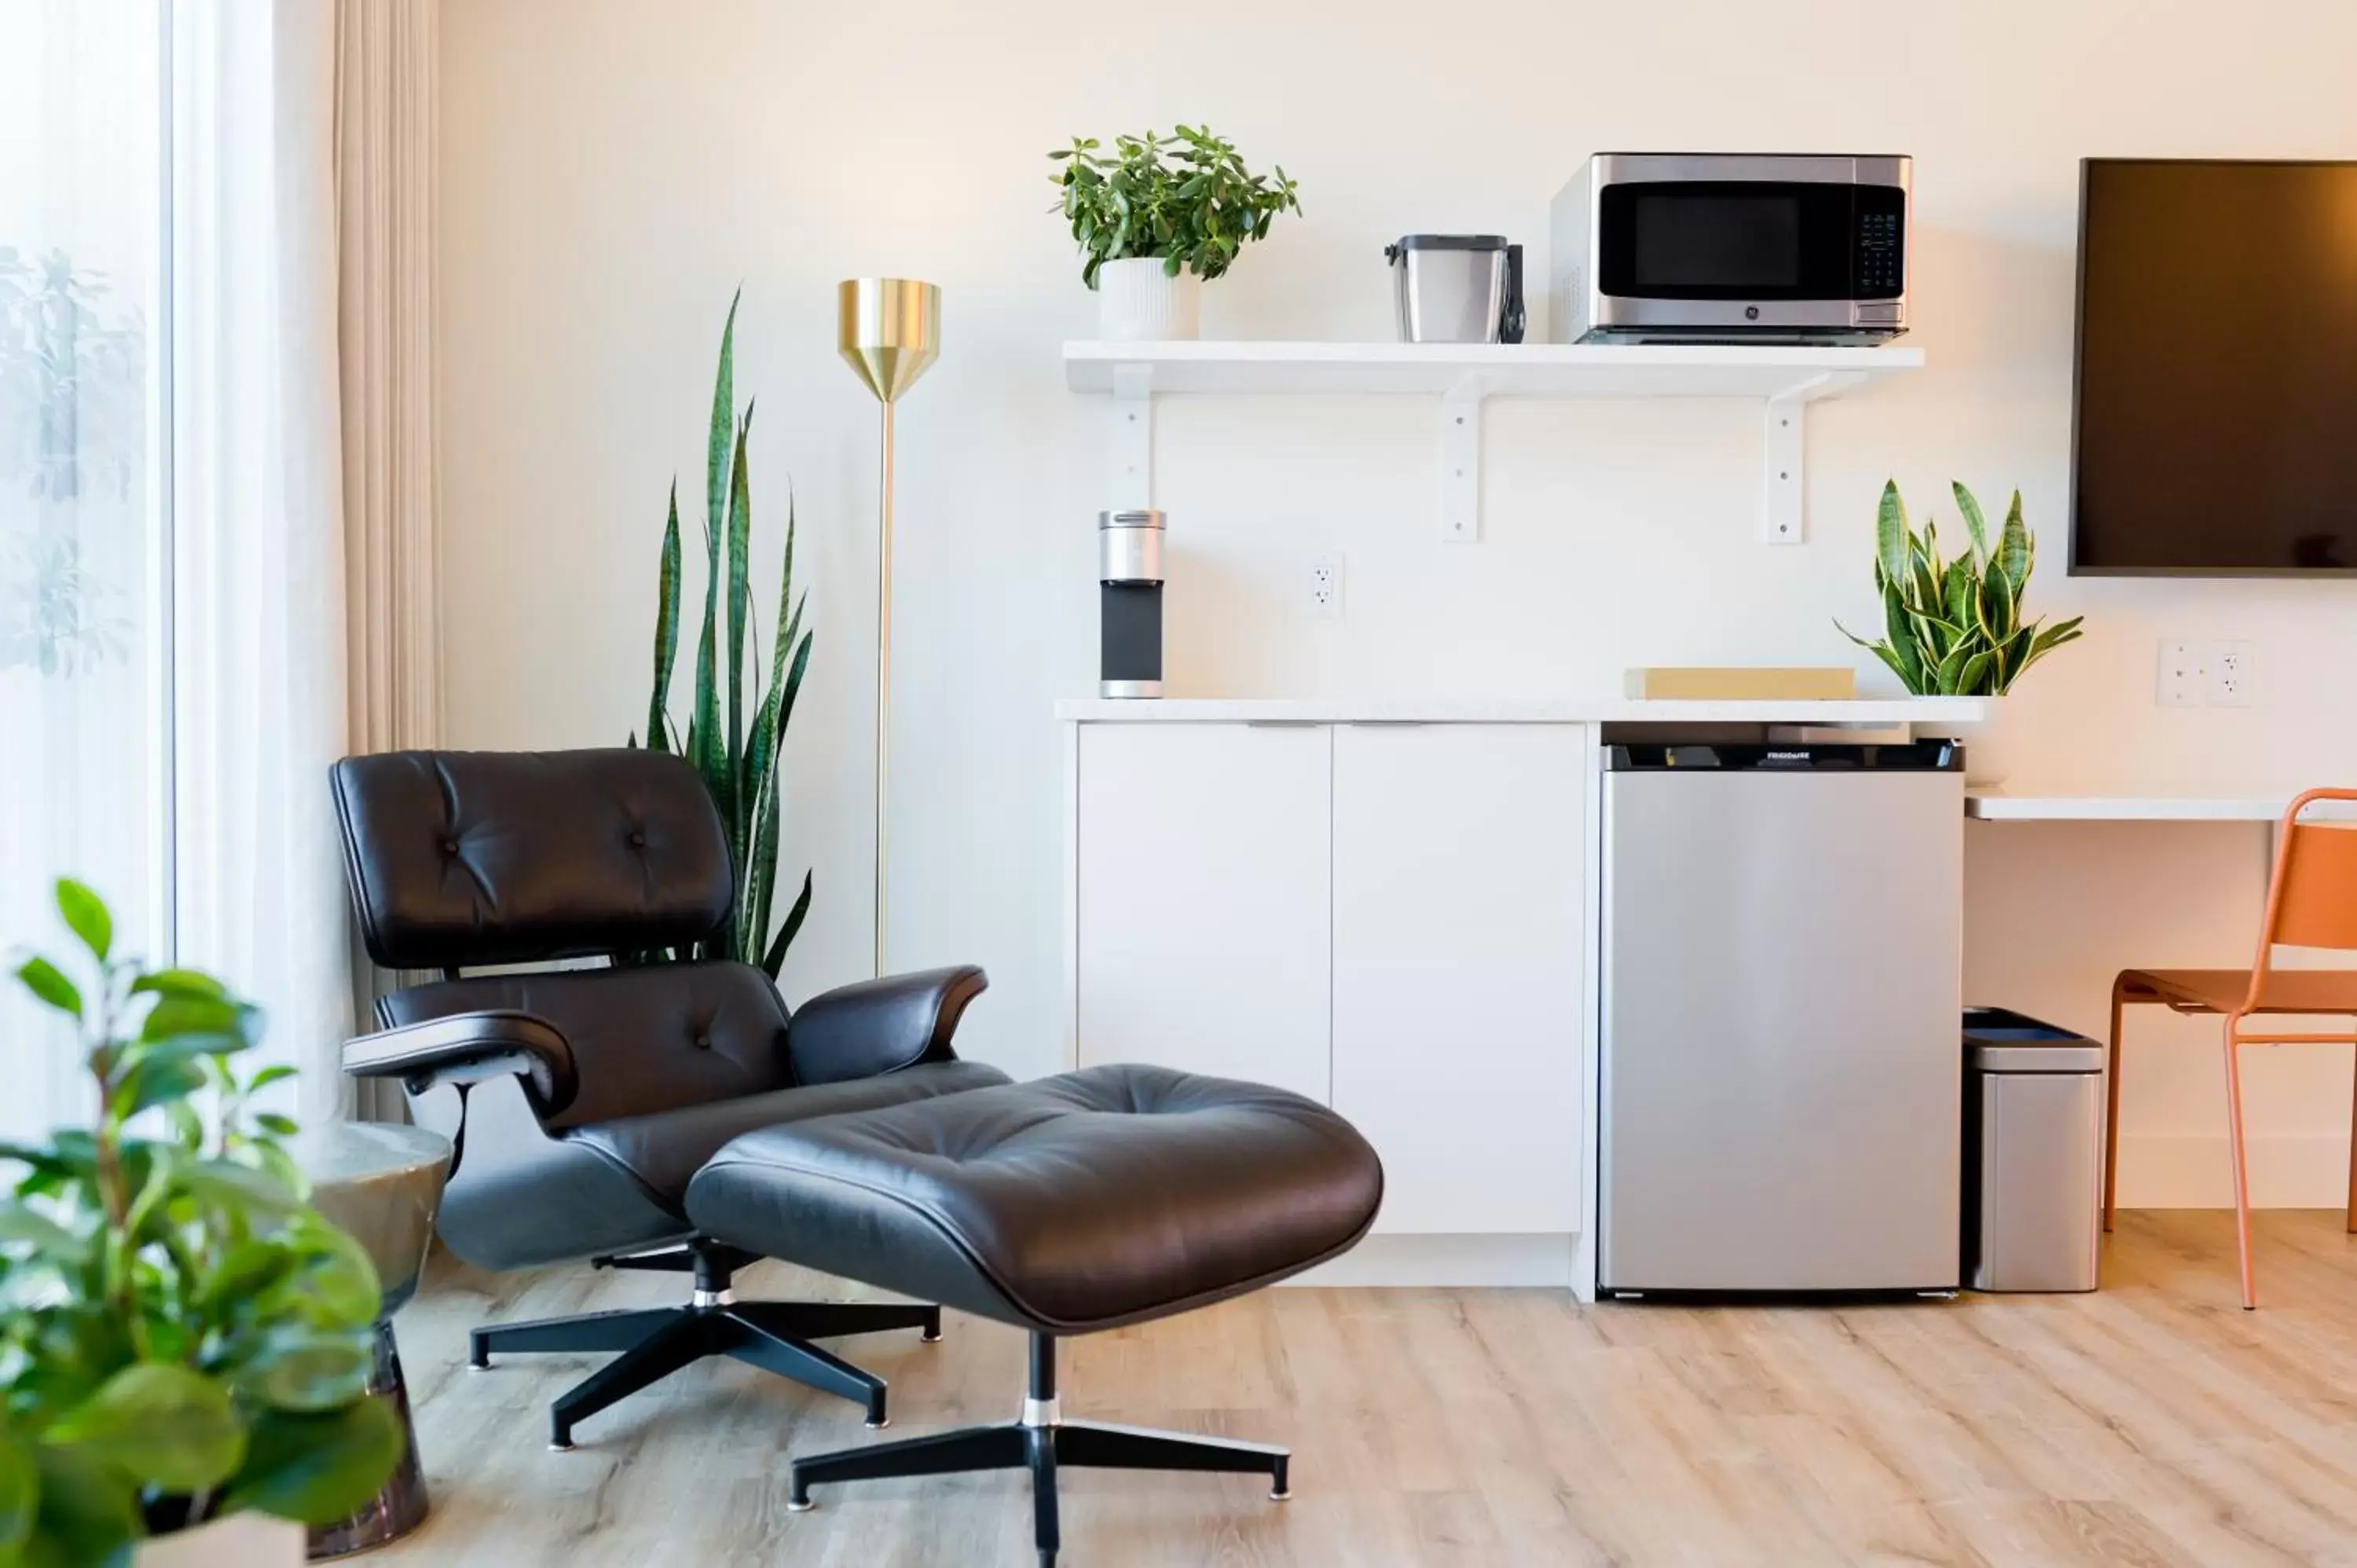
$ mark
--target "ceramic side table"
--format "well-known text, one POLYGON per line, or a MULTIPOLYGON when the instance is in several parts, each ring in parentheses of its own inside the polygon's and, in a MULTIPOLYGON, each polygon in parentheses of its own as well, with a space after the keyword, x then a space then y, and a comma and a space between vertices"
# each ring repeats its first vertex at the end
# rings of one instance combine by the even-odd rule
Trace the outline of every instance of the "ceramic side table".
POLYGON ((309 1556, 316 1560, 371 1549, 403 1535, 421 1522, 427 1510, 427 1494, 393 1326, 392 1316, 416 1290, 452 1154, 447 1139, 411 1126, 340 1122, 302 1135, 293 1150, 313 1185, 312 1202, 321 1214, 359 1240, 376 1267, 383 1294, 370 1394, 393 1404, 406 1434, 403 1458, 375 1500, 350 1518, 310 1531, 309 1556))

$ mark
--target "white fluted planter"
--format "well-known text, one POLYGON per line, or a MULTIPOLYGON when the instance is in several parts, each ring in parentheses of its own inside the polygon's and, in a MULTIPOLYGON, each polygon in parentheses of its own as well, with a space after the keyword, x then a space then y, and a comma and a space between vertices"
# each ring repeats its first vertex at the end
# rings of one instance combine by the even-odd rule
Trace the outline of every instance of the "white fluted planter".
POLYGON ((1097 274, 1100 316, 1099 337, 1109 341, 1191 340, 1200 338, 1201 279, 1185 267, 1175 276, 1166 274, 1162 258, 1127 258, 1102 263, 1097 274))
POLYGON ((307 1536, 301 1525, 265 1515, 246 1513, 232 1515, 191 1530, 153 1538, 140 1544, 134 1558, 134 1568, 305 1568, 307 1536))

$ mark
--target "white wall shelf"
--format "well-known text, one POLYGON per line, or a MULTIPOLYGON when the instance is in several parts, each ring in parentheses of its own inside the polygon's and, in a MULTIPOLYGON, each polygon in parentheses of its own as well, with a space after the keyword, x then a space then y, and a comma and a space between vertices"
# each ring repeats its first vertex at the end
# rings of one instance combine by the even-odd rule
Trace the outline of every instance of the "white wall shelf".
POLYGON ((1077 342, 1063 346, 1068 387, 1076 392, 1111 394, 1114 403, 1110 474, 1115 507, 1151 505, 1151 399, 1158 393, 1286 395, 1420 394, 1440 398, 1440 534, 1446 541, 1469 542, 1479 538, 1481 404, 1490 397, 1741 398, 1762 401, 1764 437, 1761 539, 1770 543, 1798 543, 1803 537, 1804 405, 1923 366, 1920 349, 1708 345, 1466 345, 1308 342, 1077 342))

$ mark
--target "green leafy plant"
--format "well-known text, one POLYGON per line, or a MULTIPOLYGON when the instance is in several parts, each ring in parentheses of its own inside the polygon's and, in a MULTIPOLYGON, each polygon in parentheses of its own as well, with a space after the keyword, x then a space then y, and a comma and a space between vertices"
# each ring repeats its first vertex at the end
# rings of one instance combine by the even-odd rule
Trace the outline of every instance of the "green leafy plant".
POLYGON ((1176 276, 1183 266, 1207 281, 1224 274, 1244 242, 1265 239, 1275 215, 1301 210, 1295 184, 1277 165, 1271 178, 1250 173, 1232 143, 1202 128, 1178 124, 1168 141, 1153 132, 1115 137, 1114 155, 1104 156, 1096 138, 1075 138, 1071 147, 1047 155, 1060 166, 1051 177, 1062 191, 1060 207, 1084 255, 1083 280, 1093 290, 1103 263, 1117 259, 1162 258, 1166 274, 1176 276))
POLYGON ((34 499, 73 500, 102 479, 119 499, 127 499, 142 463, 145 423, 145 329, 141 314, 104 273, 76 267, 68 253, 55 249, 36 257, 13 245, 0 245, 0 479, 21 481, 34 499))
POLYGON ((2035 564, 2035 541, 2024 525, 2020 495, 2017 489, 1993 550, 1981 507, 1960 481, 1951 487, 1970 538, 1970 549, 1951 563, 1940 554, 1935 524, 1928 518, 1920 535, 1911 528, 1895 480, 1887 482, 1878 507, 1874 583, 1882 606, 1885 638, 1871 642, 1835 624, 1850 640, 1871 650, 1898 675, 1908 693, 1923 695, 2002 695, 2029 668, 2054 648, 2081 637, 2081 616, 2050 626, 2021 619, 2021 603, 2035 564))
POLYGON ((48 676, 69 676, 128 654, 132 624, 119 611, 125 595, 93 564, 110 554, 106 543, 129 543, 140 516, 135 502, 146 428, 145 326, 138 310, 102 272, 76 268, 64 252, 53 250, 38 256, 0 243, 0 485, 21 492, 27 504, 0 508, 0 670, 24 665, 48 676))
POLYGON ((127 653, 134 624, 115 608, 122 594, 85 566, 79 539, 44 526, 0 538, 0 671, 23 665, 47 675, 72 675, 127 653))
POLYGON ((805 601, 794 596, 795 516, 790 494, 776 626, 765 687, 749 577, 751 504, 748 446, 754 404, 736 414, 733 382, 733 332, 741 290, 730 306, 721 342, 708 433, 705 596, 695 657, 693 707, 683 739, 668 714, 681 624, 681 549, 676 480, 673 486, 662 551, 646 744, 654 750, 682 754, 705 779, 726 827, 737 892, 729 920, 712 938, 671 955, 678 959, 728 959, 757 964, 774 980, 813 901, 813 877, 806 870, 800 894, 773 935, 770 931, 780 843, 782 746, 811 653, 813 634, 803 628, 805 601), (749 690, 746 679, 748 653, 753 665, 749 690))
POLYGON ((112 957, 113 923, 104 903, 81 883, 59 881, 56 907, 86 953, 80 983, 48 957, 24 958, 14 973, 38 1001, 74 1022, 99 1109, 92 1127, 59 1129, 44 1146, 0 1145, 0 1159, 19 1168, 0 1229, 0 1566, 128 1565, 139 1540, 248 1510, 317 1524, 349 1516, 376 1493, 400 1456, 404 1433, 391 1410, 366 1396, 380 1288, 367 1253, 304 1202, 305 1185, 284 1144, 295 1123, 250 1101, 292 1070, 272 1066, 241 1078, 233 1060, 259 1039, 262 1016, 208 974, 112 957))

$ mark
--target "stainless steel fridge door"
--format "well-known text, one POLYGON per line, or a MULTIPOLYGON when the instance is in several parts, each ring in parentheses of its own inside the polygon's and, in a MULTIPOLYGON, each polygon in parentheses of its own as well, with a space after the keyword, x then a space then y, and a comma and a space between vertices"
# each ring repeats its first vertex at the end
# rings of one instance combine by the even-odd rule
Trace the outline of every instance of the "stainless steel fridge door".
POLYGON ((1668 771, 1607 775, 1599 1283, 1608 1291, 1806 1291, 1953 1289, 1960 1269, 1962 779, 1958 772, 1668 771))

